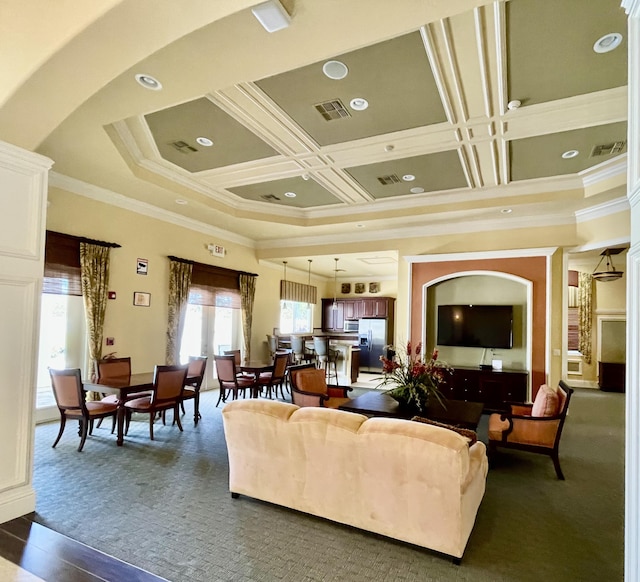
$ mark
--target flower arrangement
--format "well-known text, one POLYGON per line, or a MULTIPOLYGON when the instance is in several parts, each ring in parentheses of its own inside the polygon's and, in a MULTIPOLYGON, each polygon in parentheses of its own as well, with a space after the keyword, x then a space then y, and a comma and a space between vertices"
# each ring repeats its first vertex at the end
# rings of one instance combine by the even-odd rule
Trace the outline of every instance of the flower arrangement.
POLYGON ((394 354, 390 359, 384 356, 380 357, 383 367, 384 378, 378 386, 393 385, 386 393, 405 406, 414 407, 421 412, 425 410, 430 397, 435 397, 444 406, 444 397, 439 389, 445 381, 447 376, 452 374, 453 370, 447 363, 438 360, 438 351, 434 350, 430 359, 424 359, 421 354, 422 344, 418 344, 413 352, 411 342, 407 342, 405 354, 398 354, 392 346, 387 346, 387 354, 394 354))

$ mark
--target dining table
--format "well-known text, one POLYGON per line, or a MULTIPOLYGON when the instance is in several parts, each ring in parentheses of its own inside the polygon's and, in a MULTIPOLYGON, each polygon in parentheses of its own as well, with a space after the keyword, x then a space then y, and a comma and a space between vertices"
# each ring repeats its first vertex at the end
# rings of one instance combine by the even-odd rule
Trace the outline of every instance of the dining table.
MULTIPOLYGON (((106 378, 84 382, 84 390, 116 395, 118 401, 117 414, 117 445, 121 447, 124 443, 124 436, 125 418, 126 410, 124 405, 129 396, 135 393, 151 391, 154 385, 154 372, 144 372, 126 376, 106 378)), ((185 385, 197 379, 195 378, 186 377, 185 385)))

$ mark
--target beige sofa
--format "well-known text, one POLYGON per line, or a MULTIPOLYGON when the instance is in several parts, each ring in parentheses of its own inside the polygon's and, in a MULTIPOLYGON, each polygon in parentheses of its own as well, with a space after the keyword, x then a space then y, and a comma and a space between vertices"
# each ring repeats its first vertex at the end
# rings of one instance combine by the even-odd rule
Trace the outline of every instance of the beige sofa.
POLYGON ((252 399, 230 402, 222 411, 229 458, 230 479, 229 485, 233 498, 242 494, 387 536, 461 558, 470 535, 485 488, 488 465, 485 445, 480 441, 469 447, 467 439, 450 430, 407 420, 383 418, 368 418, 363 415, 318 407, 300 407, 278 401, 252 399))

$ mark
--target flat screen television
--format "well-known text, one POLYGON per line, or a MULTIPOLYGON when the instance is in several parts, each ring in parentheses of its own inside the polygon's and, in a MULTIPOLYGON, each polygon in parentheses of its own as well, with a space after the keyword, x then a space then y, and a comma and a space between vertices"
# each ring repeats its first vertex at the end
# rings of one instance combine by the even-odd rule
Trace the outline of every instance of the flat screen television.
POLYGON ((439 305, 437 320, 437 344, 445 346, 494 348, 508 349, 513 347, 513 306, 509 305, 439 305))

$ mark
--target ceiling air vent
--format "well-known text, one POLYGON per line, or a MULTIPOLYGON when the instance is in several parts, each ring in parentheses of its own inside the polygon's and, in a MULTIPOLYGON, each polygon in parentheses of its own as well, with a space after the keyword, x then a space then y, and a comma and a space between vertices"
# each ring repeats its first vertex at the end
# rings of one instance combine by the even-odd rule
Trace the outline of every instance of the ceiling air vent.
POLYGON ((594 146, 591 152, 590 156, 593 157, 618 154, 622 152, 626 145, 626 141, 617 141, 613 142, 594 146))
POLYGON ((186 142, 181 140, 177 140, 179 141, 170 142, 169 146, 170 145, 180 152, 185 154, 193 152, 197 152, 198 150, 192 146, 191 146, 186 142))
POLYGON ((395 174, 391 174, 389 175, 381 176, 376 179, 383 185, 389 185, 399 183, 401 182, 400 178, 395 174))
POLYGON ((349 113, 345 107, 339 99, 334 99, 329 101, 323 102, 315 105, 316 110, 322 115, 324 119, 328 121, 350 117, 349 113))
POLYGON ((260 198, 264 200, 269 202, 274 201, 280 201, 280 198, 276 196, 273 194, 264 194, 266 195, 261 195, 260 198))

